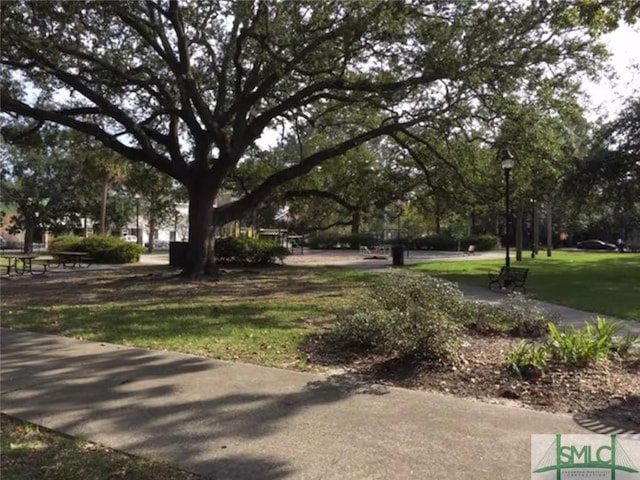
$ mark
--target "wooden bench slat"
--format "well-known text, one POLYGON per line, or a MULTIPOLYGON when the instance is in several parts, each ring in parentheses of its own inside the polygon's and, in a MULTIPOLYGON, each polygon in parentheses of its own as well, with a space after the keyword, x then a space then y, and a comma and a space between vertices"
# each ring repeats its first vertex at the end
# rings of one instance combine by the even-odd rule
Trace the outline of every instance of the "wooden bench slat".
POLYGON ((511 287, 512 292, 519 288, 526 294, 526 289, 525 284, 529 269, 518 267, 509 267, 503 266, 498 274, 489 272, 489 289, 491 289, 493 285, 497 285, 502 289, 509 287, 511 287))

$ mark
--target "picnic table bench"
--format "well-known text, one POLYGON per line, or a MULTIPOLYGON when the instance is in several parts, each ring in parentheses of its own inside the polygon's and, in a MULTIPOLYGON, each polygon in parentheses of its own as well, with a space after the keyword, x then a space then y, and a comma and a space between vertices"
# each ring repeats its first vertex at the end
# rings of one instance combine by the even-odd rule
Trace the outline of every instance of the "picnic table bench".
POLYGON ((23 275, 28 272, 32 275, 41 275, 47 272, 48 264, 44 261, 34 261, 40 256, 37 254, 13 254, 2 256, 2 270, 6 270, 6 275, 10 275, 12 268, 17 275, 23 275), (34 266, 37 266, 41 267, 34 270, 34 266))
POLYGON ((56 252, 50 252, 54 259, 52 262, 57 262, 56 268, 60 267, 64 268, 89 267, 90 263, 93 259, 89 257, 89 253, 85 252, 69 251, 60 251, 56 252), (84 261, 85 265, 82 265, 84 261))
POLYGON ((489 272, 489 289, 492 289, 492 285, 498 285, 502 289, 506 289, 510 288, 513 292, 517 289, 521 289, 523 293, 526 293, 525 283, 529 269, 518 267, 512 267, 502 266, 498 274, 489 272))

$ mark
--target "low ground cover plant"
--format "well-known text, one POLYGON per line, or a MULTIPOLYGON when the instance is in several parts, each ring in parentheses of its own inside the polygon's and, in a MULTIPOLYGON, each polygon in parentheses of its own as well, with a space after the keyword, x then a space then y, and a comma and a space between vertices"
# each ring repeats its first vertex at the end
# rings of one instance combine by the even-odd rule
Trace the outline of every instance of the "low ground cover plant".
POLYGON ((547 366, 547 350, 545 344, 539 345, 533 344, 522 340, 516 347, 507 354, 505 364, 511 372, 520 377, 530 378, 534 378, 543 374, 547 366))
POLYGON ((544 373, 548 364, 553 363, 558 366, 566 368, 583 368, 593 364, 613 354, 626 355, 638 341, 638 337, 633 335, 619 336, 620 324, 598 317, 595 324, 588 323, 582 328, 577 328, 570 326, 561 331, 554 323, 547 324, 548 336, 543 343, 533 344, 523 341, 514 349, 507 354, 505 365, 513 372, 519 376, 524 376, 533 370, 540 374, 544 373))

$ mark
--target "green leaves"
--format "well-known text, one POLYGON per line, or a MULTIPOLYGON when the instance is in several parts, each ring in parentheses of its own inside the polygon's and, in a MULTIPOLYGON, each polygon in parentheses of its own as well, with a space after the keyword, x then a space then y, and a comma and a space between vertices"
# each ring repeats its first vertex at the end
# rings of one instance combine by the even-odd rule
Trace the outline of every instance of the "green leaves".
POLYGON ((578 73, 596 68, 602 56, 591 38, 625 13, 634 18, 634 6, 626 3, 619 9, 598 1, 599 11, 591 11, 591 2, 578 2, 576 17, 563 17, 563 3, 471 0, 462 2, 285 1, 279 2, 208 0, 195 4, 162 0, 155 2, 2 2, 1 28, 3 41, 0 106, 5 113, 63 125, 92 138, 132 162, 142 162, 168 175, 192 191, 193 198, 216 194, 249 154, 252 146, 268 129, 308 125, 309 134, 326 136, 325 148, 304 152, 295 164, 281 164, 270 174, 252 181, 236 202, 219 209, 221 219, 240 219, 288 182, 308 174, 313 168, 341 157, 369 141, 414 127, 419 136, 428 128, 444 133, 444 139, 482 123, 480 135, 492 137, 493 119, 505 114, 499 108, 503 98, 524 99, 543 96, 543 86, 552 79, 558 96, 570 95, 578 73))

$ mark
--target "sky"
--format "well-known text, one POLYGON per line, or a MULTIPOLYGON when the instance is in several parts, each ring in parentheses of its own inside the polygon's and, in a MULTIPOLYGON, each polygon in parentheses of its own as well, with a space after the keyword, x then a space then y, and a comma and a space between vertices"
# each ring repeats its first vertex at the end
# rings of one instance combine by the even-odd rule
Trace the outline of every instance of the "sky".
POLYGON ((596 83, 588 81, 583 84, 583 91, 589 95, 591 100, 584 103, 587 108, 587 116, 591 121, 603 116, 610 119, 616 116, 623 106, 625 100, 634 93, 640 96, 640 22, 633 26, 623 25, 616 30, 604 36, 602 40, 608 47, 612 55, 610 62, 618 78, 612 81, 604 79, 596 83))

